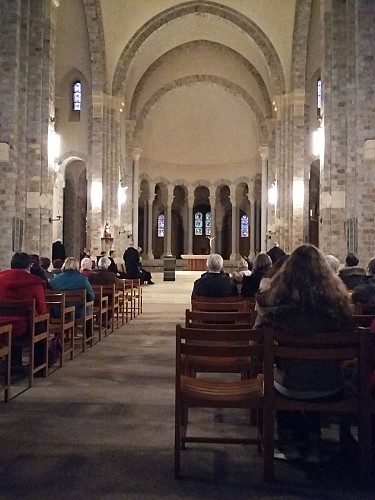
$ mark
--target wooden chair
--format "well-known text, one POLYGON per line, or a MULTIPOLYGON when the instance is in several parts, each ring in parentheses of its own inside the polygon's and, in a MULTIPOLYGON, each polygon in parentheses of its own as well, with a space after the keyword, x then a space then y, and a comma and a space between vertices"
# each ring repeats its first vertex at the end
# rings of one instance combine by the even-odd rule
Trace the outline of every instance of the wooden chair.
POLYGON ((5 362, 4 367, 4 383, 0 387, 0 391, 4 391, 4 401, 7 402, 10 400, 11 382, 11 356, 12 334, 12 324, 6 324, 0 327, 0 358, 4 358, 5 362))
POLYGON ((125 284, 123 285, 125 288, 127 295, 128 308, 130 305, 130 319, 131 319, 135 318, 136 314, 136 303, 135 290, 133 286, 133 280, 129 280, 126 279, 122 280, 125 284))
MULTIPOLYGON (((255 330, 195 330, 177 325, 176 330, 176 371, 175 404, 175 477, 180 477, 180 461, 181 449, 185 449, 185 443, 221 443, 244 444, 259 444, 258 439, 229 437, 222 437, 194 436, 188 435, 188 409, 193 408, 230 408, 259 409, 265 407, 265 400, 270 397, 271 391, 267 387, 267 394, 263 389, 262 379, 258 377, 250 380, 237 380, 233 381, 233 377, 217 379, 199 379, 189 376, 188 360, 192 357, 198 356, 213 358, 229 357, 234 360, 242 356, 263 356, 263 332, 255 330), (216 339, 225 340, 225 345, 217 344, 216 339)), ((266 479, 272 478, 273 455, 273 440, 266 441, 273 431, 273 425, 265 409, 263 415, 264 474, 266 479)))
POLYGON ((125 279, 125 283, 129 285, 131 281, 132 283, 133 295, 135 303, 134 306, 137 315, 141 314, 143 311, 143 299, 142 288, 140 279, 125 279))
POLYGON ((195 296, 191 301, 192 307, 190 308, 194 311, 244 311, 246 305, 242 299, 238 296, 224 297, 205 297, 195 296))
MULTIPOLYGON (((357 331, 349 332, 334 332, 318 334, 311 336, 297 336, 291 332, 281 331, 269 331, 265 335, 265 351, 267 355, 264 367, 264 376, 265 386, 274 385, 274 363, 283 359, 296 359, 310 361, 326 360, 339 363, 345 360, 350 360, 357 357, 359 361, 359 381, 358 393, 349 389, 345 391, 339 399, 335 401, 310 402, 286 398, 276 391, 272 391, 271 398, 266 400, 271 406, 267 412, 267 430, 262 433, 267 433, 274 422, 275 410, 334 413, 343 416, 343 425, 347 420, 347 416, 353 413, 358 414, 358 433, 359 467, 360 478, 362 482, 366 482, 370 479, 371 467, 371 397, 370 374, 368 358, 368 347, 371 335, 367 329, 361 329, 357 331)), ((274 445, 272 431, 272 440, 266 435, 267 445, 274 445)), ((272 471, 272 464, 267 464, 267 470, 272 471)), ((273 462, 273 452, 267 457, 272 457, 271 461, 273 462)))
POLYGON ((92 285, 93 290, 95 294, 94 307, 93 312, 94 318, 98 327, 99 337, 98 341, 100 342, 102 338, 102 334, 103 326, 104 325, 105 336, 107 336, 107 331, 109 322, 108 319, 108 306, 109 298, 104 294, 102 285, 92 285))
POLYGON ((28 349, 29 353, 28 376, 28 387, 32 386, 35 373, 41 372, 44 377, 48 377, 48 349, 49 327, 49 314, 37 315, 35 311, 35 300, 28 300, 26 301, 2 301, 0 304, 0 317, 11 318, 24 318, 27 323, 27 334, 21 337, 12 338, 12 346, 17 346, 28 349), (43 362, 35 367, 35 347, 39 342, 43 342, 43 362))
POLYGON ((130 291, 126 287, 125 280, 119 280, 117 284, 116 289, 119 293, 119 313, 121 317, 121 324, 122 326, 129 321, 129 303, 130 305, 130 320, 132 317, 131 309, 132 299, 132 286, 130 291))
POLYGON ((75 337, 81 332, 81 352, 85 352, 87 345, 92 346, 93 344, 93 313, 94 301, 87 301, 87 293, 86 289, 79 289, 77 290, 54 290, 57 292, 63 292, 65 295, 66 304, 68 307, 73 306, 75 307, 80 306, 82 309, 82 315, 77 319, 77 312, 75 315, 75 337), (87 334, 90 329, 91 331, 91 336, 87 334))
POLYGON ((46 302, 49 314, 50 314, 49 329, 50 337, 58 336, 61 344, 60 365, 62 368, 64 356, 69 354, 72 361, 74 354, 74 344, 75 310, 74 306, 67 307, 66 302, 66 297, 63 292, 57 293, 52 290, 45 290, 46 302))
POLYGON ((108 312, 112 312, 111 323, 111 334, 114 330, 114 326, 115 318, 116 316, 116 328, 119 329, 119 305, 120 293, 116 289, 116 285, 115 284, 111 285, 102 285, 103 295, 108 297, 108 312))
POLYGON ((255 312, 253 311, 244 312, 230 311, 210 312, 212 311, 191 311, 186 308, 185 315, 185 327, 198 328, 202 328, 202 324, 204 324, 204 328, 231 329, 244 328, 253 328, 255 321, 255 312))

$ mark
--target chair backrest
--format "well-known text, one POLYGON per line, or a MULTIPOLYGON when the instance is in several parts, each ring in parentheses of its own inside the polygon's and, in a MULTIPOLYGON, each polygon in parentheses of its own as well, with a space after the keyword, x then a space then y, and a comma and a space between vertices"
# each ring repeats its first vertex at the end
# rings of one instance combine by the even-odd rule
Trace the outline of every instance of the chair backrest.
POLYGON ((64 317, 64 311, 66 307, 66 298, 64 292, 57 292, 53 290, 45 290, 45 295, 46 303, 49 313, 53 309, 54 318, 55 316, 60 315, 60 321, 62 321, 64 317))
POLYGON ((189 372, 187 364, 189 356, 198 356, 201 358, 223 358, 236 360, 242 357, 250 357, 255 356, 261 358, 264 350, 264 332, 261 330, 254 330, 250 328, 234 330, 185 328, 178 324, 176 327, 176 380, 181 374, 185 374, 189 372))
POLYGON ((237 296, 225 297, 203 297, 195 296, 191 301, 193 311, 243 311, 246 304, 245 305, 244 301, 237 296))
POLYGON ((35 316, 35 299, 29 300, 23 301, 24 300, 16 301, 0 301, 0 316, 7 317, 19 317, 30 318, 31 321, 35 316))
POLYGON ((194 327, 199 328, 199 325, 204 324, 204 327, 226 329, 246 327, 251 329, 254 325, 255 317, 254 311, 241 312, 235 311, 191 311, 186 308, 185 315, 185 327, 194 327))

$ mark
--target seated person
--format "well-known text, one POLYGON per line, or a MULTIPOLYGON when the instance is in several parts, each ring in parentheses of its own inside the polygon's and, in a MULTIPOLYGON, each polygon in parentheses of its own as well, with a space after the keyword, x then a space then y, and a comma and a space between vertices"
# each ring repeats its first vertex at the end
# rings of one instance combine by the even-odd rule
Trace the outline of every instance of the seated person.
POLYGON ((98 263, 100 259, 100 258, 105 257, 106 257, 106 253, 107 253, 106 251, 102 251, 101 253, 100 251, 100 255, 96 257, 96 264, 98 267, 98 263))
POLYGON ((339 269, 340 265, 340 261, 334 256, 330 254, 329 255, 325 255, 327 261, 330 267, 335 274, 338 274, 339 269))
POLYGON ((286 254, 284 256, 280 258, 269 268, 268 269, 261 280, 259 287, 259 292, 263 292, 269 288, 270 288, 272 280, 275 275, 280 269, 284 264, 289 257, 289 256, 290 255, 286 254))
MULTIPOLYGON (((94 271, 89 275, 88 279, 91 285, 110 285, 117 284, 119 280, 113 272, 109 271, 109 267, 111 263, 110 259, 106 257, 101 257, 98 262, 98 269, 94 271)), ((113 294, 107 294, 109 303, 110 304, 113 294)), ((112 316, 112 311, 108 311, 108 320, 110 320, 112 316)))
POLYGON ((346 258, 345 267, 339 271, 339 276, 342 280, 349 290, 353 290, 357 286, 361 284, 365 277, 365 269, 358 266, 359 260, 354 253, 349 253, 346 258))
POLYGON ((267 271, 272 265, 272 261, 270 257, 264 252, 260 252, 256 257, 254 261, 253 268, 252 272, 250 276, 245 276, 242 281, 242 286, 241 293, 243 297, 254 297, 258 290, 262 279, 267 271))
MULTIPOLYGON (((258 314, 255 326, 257 328, 268 326, 291 331, 296 335, 311 336, 315 334, 336 331, 348 331, 354 327, 353 314, 350 298, 343 283, 331 270, 324 255, 313 245, 306 244, 296 248, 273 278, 270 287, 256 296, 258 309, 258 314)), ((290 359, 275 366, 275 389, 287 398, 309 400, 337 398, 344 387, 344 381, 339 363, 330 361, 314 361, 290 359)), ((318 412, 299 412, 277 411, 277 419, 280 451, 288 458, 302 458, 306 454, 307 459, 319 461, 320 424, 318 412)))
POLYGON ((375 257, 369 261, 367 272, 367 276, 364 277, 361 284, 355 287, 352 294, 352 298, 353 302, 359 302, 363 304, 375 305, 375 257))
POLYGON ((41 267, 40 264, 40 259, 39 255, 35 254, 30 254, 32 265, 30 269, 30 273, 36 276, 37 276, 45 282, 47 288, 49 288, 49 283, 44 271, 41 267))
POLYGON ((208 271, 202 275, 199 279, 195 281, 192 293, 192 300, 197 296, 208 297, 221 297, 238 296, 238 292, 237 287, 233 280, 226 273, 222 272, 223 264, 223 258, 218 254, 209 254, 207 261, 207 267, 208 271))
POLYGON ((91 258, 87 257, 86 257, 81 260, 80 272, 87 277, 94 272, 92 269, 92 264, 91 258))
POLYGON ((285 254, 284 250, 282 250, 277 242, 275 242, 273 247, 269 250, 268 249, 267 254, 271 259, 273 264, 280 258, 284 256, 285 254))
POLYGON ((154 284, 154 282, 152 280, 152 276, 150 272, 143 267, 142 262, 142 256, 141 258, 142 249, 143 248, 139 247, 137 249, 139 253, 140 257, 139 258, 139 268, 141 275, 141 282, 143 283, 154 284))
POLYGON ((140 256, 138 250, 134 247, 132 242, 129 247, 125 251, 123 255, 123 259, 125 263, 125 267, 126 271, 125 278, 130 279, 141 279, 141 274, 139 266, 140 264, 140 256))
POLYGON ((62 267, 64 263, 61 259, 55 259, 54 261, 53 259, 51 273, 54 275, 60 274, 62 271, 62 267))
POLYGON ((248 261, 243 258, 241 258, 240 262, 235 272, 233 270, 232 277, 236 283, 241 283, 243 279, 244 276, 250 276, 251 274, 251 270, 249 270, 248 265, 248 261))
MULTIPOLYGON (((55 276, 51 283, 51 288, 54 290, 60 290, 64 291, 85 289, 88 302, 89 301, 93 301, 95 297, 92 287, 88 280, 88 278, 79 272, 79 261, 73 257, 68 257, 65 261, 62 267, 62 273, 55 276)), ((77 320, 82 317, 82 304, 69 304, 75 306, 75 316, 77 320)), ((50 313, 53 314, 53 309, 50 313)))
POLYGON ((117 275, 119 275, 119 271, 117 267, 117 265, 114 259, 116 258, 116 252, 113 250, 112 249, 109 253, 110 266, 108 268, 109 271, 116 274, 117 275))
POLYGON ((49 271, 49 266, 50 268, 51 263, 50 259, 47 257, 41 257, 40 260, 40 266, 43 270, 46 277, 49 283, 54 276, 54 274, 53 273, 49 271))
MULTIPOLYGON (((30 300, 35 299, 35 307, 37 315, 45 314, 47 310, 44 291, 45 287, 45 281, 34 275, 30 274, 30 270, 32 263, 30 254, 22 252, 18 252, 13 255, 11 262, 11 269, 0 272, 0 301, 30 300)), ((28 326, 26 318, 18 317, 7 318, 3 317, 1 319, 2 324, 9 323, 13 324, 12 336, 16 337, 20 337, 28 333, 28 326)), ((22 349, 18 348, 12 348, 12 365, 22 366, 22 349)), ((37 357, 38 346, 42 343, 37 343, 35 355, 37 357)))

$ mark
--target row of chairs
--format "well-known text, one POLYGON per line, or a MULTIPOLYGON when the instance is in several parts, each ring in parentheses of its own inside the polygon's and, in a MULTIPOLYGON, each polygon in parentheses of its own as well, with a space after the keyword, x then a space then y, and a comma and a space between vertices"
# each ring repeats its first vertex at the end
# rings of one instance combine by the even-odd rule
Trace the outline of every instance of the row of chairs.
MULTIPOLYGON (((374 403, 371 398, 369 346, 371 342, 371 334, 367 328, 359 328, 351 332, 334 332, 329 335, 317 334, 312 337, 297 338, 290 332, 270 330, 253 330, 254 316, 253 312, 217 311, 185 311, 185 327, 176 325, 176 378, 175 401, 175 476, 180 477, 181 450, 188 442, 256 444, 263 455, 265 480, 270 480, 274 478, 275 410, 326 412, 340 414, 340 435, 344 437, 350 427, 348 416, 356 413, 358 425, 359 474, 361 482, 367 483, 371 476, 371 413, 374 408, 374 403), (292 400, 281 396, 274 389, 274 364, 276 359, 330 360, 342 363, 356 359, 358 363, 359 377, 358 391, 347 389, 337 401, 320 403, 292 400), (258 431, 255 439, 245 438, 194 436, 188 434, 188 409, 197 407, 210 408, 244 408, 249 410, 252 417, 256 412, 258 431), (239 373, 242 377, 233 381, 233 374, 228 378, 221 375, 218 379, 217 373, 239 373), (201 378, 196 377, 199 372, 205 373, 201 378), (254 370, 254 360, 260 360, 254 370), (206 373, 214 373, 214 377, 208 377, 206 373)), ((360 321, 369 324, 369 317, 362 317, 360 321)))
POLYGON ((29 354, 28 373, 28 387, 32 387, 34 375, 39 372, 42 376, 47 377, 52 360, 49 354, 53 345, 58 352, 58 361, 61 368, 66 357, 73 359, 77 353, 83 352, 89 347, 102 340, 103 334, 106 336, 141 313, 143 309, 143 300, 140 280, 119 280, 118 285, 102 285, 94 286, 95 296, 95 301, 87 301, 86 290, 61 291, 57 290, 46 290, 45 295, 48 313, 40 316, 35 314, 35 301, 5 301, 0 304, 0 357, 2 361, 3 382, 0 388, 4 393, 4 401, 9 401, 11 379, 10 374, 12 345, 26 348, 29 354), (6 324, 7 318, 12 318, 12 322, 17 321, 27 322, 29 335, 21 338, 12 338, 12 324, 6 324), (35 352, 37 348, 41 359, 36 366, 35 359, 35 352), (75 306, 80 308, 82 313, 78 319, 75 314, 75 306), (108 313, 113 314, 108 322, 108 313))

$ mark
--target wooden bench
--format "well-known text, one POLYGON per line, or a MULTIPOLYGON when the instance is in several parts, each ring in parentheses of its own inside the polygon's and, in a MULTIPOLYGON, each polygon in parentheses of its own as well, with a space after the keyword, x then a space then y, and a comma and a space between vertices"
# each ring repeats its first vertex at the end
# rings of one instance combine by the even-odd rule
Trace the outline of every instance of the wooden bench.
POLYGON ((143 312, 143 299, 142 288, 140 279, 125 279, 125 281, 126 285, 131 286, 132 294, 134 302, 134 317, 136 313, 138 315, 143 312))
POLYGON ((99 341, 101 341, 102 335, 103 325, 104 327, 105 336, 107 335, 108 321, 108 301, 109 301, 108 297, 104 294, 102 285, 92 285, 93 290, 95 294, 94 307, 94 317, 98 326, 99 337, 99 341))
POLYGON ((119 293, 119 313, 121 317, 121 322, 122 326, 129 321, 129 303, 130 305, 130 320, 133 317, 132 312, 132 286, 130 291, 126 286, 126 281, 122 279, 117 282, 116 288, 119 293))
POLYGON ((237 296, 223 297, 207 297, 195 296, 191 301, 193 311, 245 311, 246 304, 241 298, 237 296))
POLYGON ((120 293, 116 289, 116 285, 115 284, 111 285, 102 285, 103 295, 108 297, 108 312, 112 312, 112 316, 110 320, 111 324, 111 334, 114 330, 115 318, 116 317, 117 330, 119 327, 119 305, 120 293))

